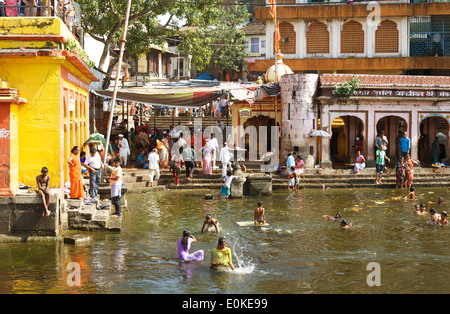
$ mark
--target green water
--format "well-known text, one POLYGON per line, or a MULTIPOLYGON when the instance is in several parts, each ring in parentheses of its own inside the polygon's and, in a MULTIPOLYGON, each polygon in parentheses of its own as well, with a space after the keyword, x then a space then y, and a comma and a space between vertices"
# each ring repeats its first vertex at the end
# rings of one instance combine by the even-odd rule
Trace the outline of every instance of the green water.
MULTIPOLYGON (((122 233, 91 233, 93 239, 90 243, 80 246, 69 245, 56 241, 41 243, 0 243, 0 293, 180 293, 184 294, 211 293, 263 294, 324 293, 450 293, 449 276, 450 257, 449 242, 450 228, 431 224, 428 217, 412 216, 414 203, 435 201, 441 196, 450 202, 450 192, 446 189, 416 189, 417 201, 406 201, 397 197, 406 195, 406 190, 372 189, 355 190, 328 189, 324 190, 301 190, 297 194, 289 191, 278 192, 271 197, 249 198, 238 200, 204 200, 205 191, 172 191, 127 195, 129 208, 124 212, 122 233), (212 270, 209 266, 210 252, 217 244, 218 234, 200 234, 203 218, 208 212, 219 220, 222 229, 220 235, 226 237, 238 270, 234 272, 212 270), (192 244, 191 251, 205 250, 205 262, 182 263, 177 260, 177 240, 185 228, 190 229, 199 241, 192 244), (254 209, 259 199, 264 201, 269 227, 239 227, 235 222, 252 220, 254 209), (66 269, 70 262, 77 262, 81 268, 81 286, 69 286, 66 279, 71 270, 66 269), (380 264, 381 286, 368 286, 367 277, 372 271, 365 268, 371 261, 380 264), (337 211, 354 226, 348 230, 340 230, 338 222, 325 220, 322 215, 334 215, 337 211)), ((432 204, 438 211, 447 210, 449 203, 432 204)))

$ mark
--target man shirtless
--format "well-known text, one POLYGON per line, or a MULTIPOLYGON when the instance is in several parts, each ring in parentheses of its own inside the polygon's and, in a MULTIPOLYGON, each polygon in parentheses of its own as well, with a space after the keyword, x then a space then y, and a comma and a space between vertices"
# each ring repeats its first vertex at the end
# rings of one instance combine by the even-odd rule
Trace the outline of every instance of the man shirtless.
POLYGON ((219 232, 219 224, 217 220, 210 215, 206 215, 205 221, 204 221, 201 232, 203 233, 206 225, 206 232, 215 230, 218 234, 219 232))
POLYGON ((48 171, 47 167, 43 167, 41 170, 41 175, 40 175, 36 177, 36 181, 38 186, 38 192, 41 197, 43 205, 44 205, 44 210, 42 214, 43 217, 48 217, 50 214, 50 210, 49 212, 48 208, 50 204, 50 194, 49 190, 50 184, 50 176, 48 176, 48 171))
POLYGON ((263 207, 263 202, 261 201, 258 202, 258 206, 255 210, 254 215, 254 223, 257 224, 264 224, 266 223, 265 218, 265 210, 263 207))

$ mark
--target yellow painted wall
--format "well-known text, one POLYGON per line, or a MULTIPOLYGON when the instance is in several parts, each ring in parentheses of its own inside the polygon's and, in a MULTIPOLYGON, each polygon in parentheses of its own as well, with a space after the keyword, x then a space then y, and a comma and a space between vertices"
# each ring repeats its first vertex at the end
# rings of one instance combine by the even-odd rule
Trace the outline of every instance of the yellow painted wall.
POLYGON ((19 143, 18 130, 18 117, 19 105, 12 103, 10 106, 10 188, 13 194, 19 189, 19 152, 18 147, 19 143))
POLYGON ((69 181, 67 161, 70 154, 70 150, 75 146, 79 146, 82 150, 82 145, 89 137, 89 92, 67 81, 63 80, 63 100, 63 106, 67 108, 62 110, 63 116, 64 139, 63 143, 64 155, 64 180, 69 181), (70 112, 69 107, 70 97, 75 98, 75 110, 70 112))
POLYGON ((62 187, 68 179, 67 164, 68 153, 72 147, 71 144, 80 146, 89 136, 89 114, 88 91, 61 79, 61 65, 73 69, 64 58, 52 57, 1 57, 0 62, 0 71, 3 79, 9 82, 11 87, 19 90, 21 97, 27 99, 27 103, 19 105, 17 109, 18 129, 18 181, 28 185, 36 186, 35 179, 44 165, 48 168, 51 178, 51 187, 55 188, 62 187), (85 103, 77 99, 75 112, 69 117, 69 121, 75 126, 67 139, 64 133, 64 88, 77 93, 85 98, 85 103))
POLYGON ((60 157, 60 143, 58 139, 60 135, 60 112, 59 108, 60 100, 60 66, 54 58, 46 57, 1 57, 0 62, 0 72, 5 80, 9 82, 10 86, 19 90, 21 97, 27 99, 27 103, 20 105, 18 109, 19 147, 19 181, 27 185, 36 185, 35 178, 40 173, 40 169, 44 166, 49 167, 49 174, 52 178, 51 187, 59 187, 60 157))

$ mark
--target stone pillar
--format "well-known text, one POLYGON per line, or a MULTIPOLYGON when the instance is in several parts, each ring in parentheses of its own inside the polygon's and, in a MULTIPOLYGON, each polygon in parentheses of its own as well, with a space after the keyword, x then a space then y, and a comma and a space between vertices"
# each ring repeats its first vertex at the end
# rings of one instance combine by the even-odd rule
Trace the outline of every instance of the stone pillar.
POLYGON ((317 157, 317 141, 316 137, 310 137, 308 133, 317 128, 317 107, 314 101, 314 97, 317 90, 319 78, 319 74, 287 74, 282 76, 281 83, 282 109, 282 132, 281 136, 282 144, 282 149, 280 159, 282 163, 286 160, 287 153, 296 150, 302 157, 305 163, 305 168, 313 168, 317 157))
POLYGON ((234 161, 233 163, 232 161, 233 172, 233 176, 237 176, 239 178, 233 178, 231 182, 230 191, 230 198, 236 199, 243 198, 244 194, 244 184, 246 180, 245 176, 242 172, 240 166, 240 162, 238 161, 234 161))

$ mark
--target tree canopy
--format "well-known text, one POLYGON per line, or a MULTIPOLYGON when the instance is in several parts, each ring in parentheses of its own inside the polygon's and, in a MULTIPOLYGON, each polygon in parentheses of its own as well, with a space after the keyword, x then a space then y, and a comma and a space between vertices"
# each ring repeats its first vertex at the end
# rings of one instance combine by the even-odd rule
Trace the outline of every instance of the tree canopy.
MULTIPOLYGON (((224 0, 132 0, 126 46, 127 53, 138 55, 150 51, 150 44, 164 46, 165 38, 176 37, 180 40, 179 48, 181 52, 192 55, 192 62, 194 67, 199 70, 208 69, 209 66, 214 66, 223 70, 231 69, 238 70, 240 64, 242 65, 244 53, 244 33, 237 27, 248 19, 247 6, 234 3, 223 4, 224 0), (169 17, 163 26, 159 21, 161 16, 169 17)), ((82 12, 81 20, 84 32, 105 45, 99 62, 98 69, 109 76, 118 60, 118 54, 112 50, 120 46, 125 20, 127 1, 121 0, 77 0, 82 12), (111 53, 112 60, 106 69, 108 53, 111 53)))

